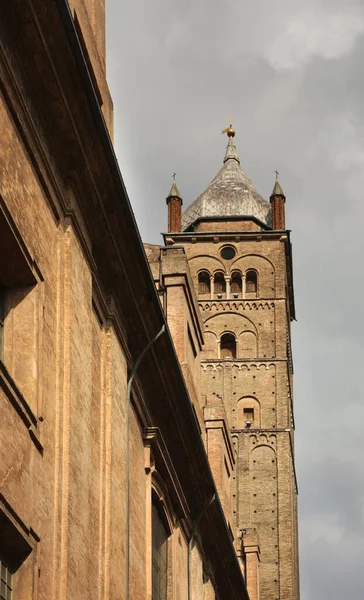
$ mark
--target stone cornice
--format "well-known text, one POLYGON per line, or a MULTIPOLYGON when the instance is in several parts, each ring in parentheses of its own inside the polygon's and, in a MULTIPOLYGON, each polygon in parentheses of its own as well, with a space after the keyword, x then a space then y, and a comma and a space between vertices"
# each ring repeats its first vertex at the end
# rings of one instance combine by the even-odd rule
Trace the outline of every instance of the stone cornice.
POLYGON ((163 476, 163 480, 169 491, 171 499, 173 500, 174 510, 177 510, 178 516, 182 519, 187 520, 189 513, 189 507, 172 461, 163 437, 158 427, 148 427, 143 430, 143 435, 144 445, 148 446, 152 449, 158 472, 163 476))

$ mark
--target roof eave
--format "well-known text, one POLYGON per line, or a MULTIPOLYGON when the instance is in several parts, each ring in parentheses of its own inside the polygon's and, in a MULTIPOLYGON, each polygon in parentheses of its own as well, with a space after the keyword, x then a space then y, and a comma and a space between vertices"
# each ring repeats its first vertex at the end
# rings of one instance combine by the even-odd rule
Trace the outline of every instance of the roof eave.
POLYGON ((188 232, 193 231, 192 227, 197 224, 203 222, 208 222, 219 221, 217 222, 226 221, 252 221, 259 225, 263 227, 264 230, 272 230, 271 226, 265 223, 258 218, 254 216, 245 215, 237 216, 212 216, 200 217, 188 225, 183 231, 188 232))

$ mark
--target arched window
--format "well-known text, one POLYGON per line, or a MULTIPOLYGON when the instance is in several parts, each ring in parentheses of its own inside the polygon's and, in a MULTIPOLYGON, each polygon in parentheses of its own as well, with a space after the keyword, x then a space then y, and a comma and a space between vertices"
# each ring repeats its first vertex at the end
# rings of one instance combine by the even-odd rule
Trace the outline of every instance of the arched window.
POLYGON ((226 333, 221 336, 220 343, 220 358, 236 358, 236 341, 234 335, 230 333, 226 333))
POLYGON ((163 519, 160 508, 153 497, 152 510, 152 600, 167 600, 168 566, 168 540, 169 534, 163 519))
POLYGON ((238 272, 233 272, 231 278, 231 285, 230 290, 232 295, 237 295, 238 297, 242 295, 242 278, 240 273, 238 272))
POLYGON ((208 271, 202 271, 198 273, 198 295, 201 296, 207 295, 210 296, 210 275, 208 271))
POLYGON ((214 276, 214 294, 215 298, 224 297, 225 297, 226 293, 226 284, 224 274, 221 272, 216 272, 214 276))
POLYGON ((246 293, 249 294, 257 294, 257 275, 256 271, 250 270, 246 272, 246 293))
POLYGON ((236 410, 236 419, 237 427, 248 428, 260 428, 260 404, 258 400, 254 397, 244 397, 238 400, 236 410))

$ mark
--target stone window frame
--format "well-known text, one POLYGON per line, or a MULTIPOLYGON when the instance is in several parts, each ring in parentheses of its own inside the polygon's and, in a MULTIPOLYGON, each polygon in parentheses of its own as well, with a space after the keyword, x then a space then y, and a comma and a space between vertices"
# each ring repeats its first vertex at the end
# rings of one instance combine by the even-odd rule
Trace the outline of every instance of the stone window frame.
POLYGON ((15 409, 29 431, 30 436, 39 451, 43 452, 39 431, 37 431, 42 414, 40 386, 40 361, 42 321, 43 289, 42 284, 44 280, 34 259, 28 249, 3 199, 0 194, 0 229, 2 233, 0 240, 0 256, 4 260, 0 264, 0 285, 2 314, 0 316, 1 326, 0 369, 0 382, 6 396, 15 409), (23 382, 17 371, 20 363, 13 354, 17 348, 25 349, 28 354, 28 358, 33 360, 36 366, 36 374, 34 378, 33 394, 30 398, 23 387, 23 382), (36 319, 34 313, 28 315, 33 328, 31 332, 21 324, 16 325, 21 310, 28 314, 30 309, 36 311, 36 319), (28 343, 23 343, 17 340, 13 341, 14 335, 14 326, 21 338, 30 337, 34 342, 34 347, 30 348, 28 343), (24 301, 29 303, 25 310, 24 301))
POLYGON ((0 492, 0 528, 1 534, 0 557, 0 564, 4 565, 11 575, 11 580, 12 594, 5 600, 12 600, 17 588, 17 584, 29 586, 31 589, 35 584, 35 567, 37 560, 38 545, 40 541, 39 537, 31 527, 26 525, 0 492))

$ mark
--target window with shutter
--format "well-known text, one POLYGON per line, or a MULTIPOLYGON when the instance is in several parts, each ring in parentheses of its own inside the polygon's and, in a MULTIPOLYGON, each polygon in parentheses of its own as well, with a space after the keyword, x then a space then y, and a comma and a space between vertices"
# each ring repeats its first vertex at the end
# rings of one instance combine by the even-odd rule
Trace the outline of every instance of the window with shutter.
POLYGON ((0 561, 0 600, 13 600, 12 589, 12 575, 9 569, 4 563, 0 561))

